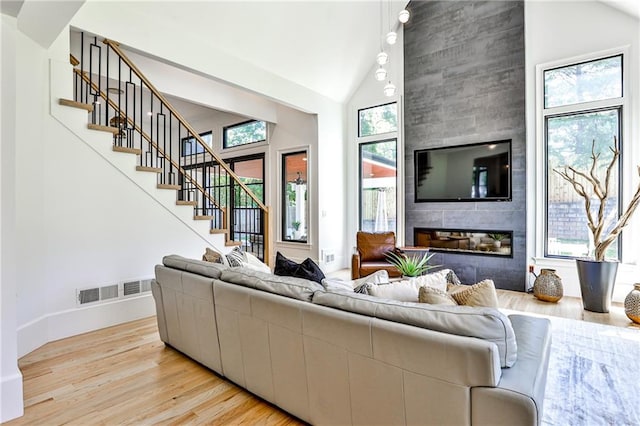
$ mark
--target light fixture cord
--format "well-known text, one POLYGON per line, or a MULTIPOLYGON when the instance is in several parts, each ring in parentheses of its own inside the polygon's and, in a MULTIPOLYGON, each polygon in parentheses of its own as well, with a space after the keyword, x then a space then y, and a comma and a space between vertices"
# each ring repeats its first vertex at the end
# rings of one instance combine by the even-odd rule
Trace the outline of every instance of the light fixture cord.
POLYGON ((383 16, 383 0, 380 0, 379 14, 380 26, 380 35, 379 39, 380 43, 380 50, 382 53, 383 49, 383 36, 384 32, 383 19, 382 14, 383 16))

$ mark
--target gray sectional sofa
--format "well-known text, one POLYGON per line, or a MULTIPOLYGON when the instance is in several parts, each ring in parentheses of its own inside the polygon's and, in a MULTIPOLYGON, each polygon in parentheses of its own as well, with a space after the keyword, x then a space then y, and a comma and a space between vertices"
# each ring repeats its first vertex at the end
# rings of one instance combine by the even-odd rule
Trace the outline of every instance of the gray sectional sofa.
POLYGON ((299 278, 281 277, 244 268, 233 268, 172 255, 165 257, 157 268, 152 290, 156 305, 160 338, 167 344, 253 393, 311 424, 344 425, 348 424, 521 425, 540 425, 550 348, 550 326, 548 320, 519 315, 506 316, 494 308, 454 307, 394 301, 341 291, 326 291, 322 285, 299 278))

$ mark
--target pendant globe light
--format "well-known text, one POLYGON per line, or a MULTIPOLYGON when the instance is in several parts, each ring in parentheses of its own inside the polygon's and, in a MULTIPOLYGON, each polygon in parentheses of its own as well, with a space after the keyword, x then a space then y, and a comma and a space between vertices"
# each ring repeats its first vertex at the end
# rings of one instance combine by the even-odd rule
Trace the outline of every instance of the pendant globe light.
POLYGON ((403 24, 408 22, 410 15, 409 11, 405 9, 403 9, 403 10, 399 12, 398 18, 399 22, 403 24))
POLYGON ((390 80, 387 85, 386 84, 383 90, 385 95, 385 96, 390 97, 395 95, 396 91, 396 87, 390 80))
POLYGON ((396 43, 397 39, 397 33, 394 31, 389 31, 386 35, 386 40, 387 44, 392 45, 396 43))
POLYGON ((387 63, 388 61, 388 55, 383 51, 382 51, 377 55, 376 60, 379 65, 383 65, 387 63))
POLYGON ((374 75, 375 75, 375 79, 378 81, 383 81, 385 80, 387 75, 387 71, 381 66, 379 66, 374 75))

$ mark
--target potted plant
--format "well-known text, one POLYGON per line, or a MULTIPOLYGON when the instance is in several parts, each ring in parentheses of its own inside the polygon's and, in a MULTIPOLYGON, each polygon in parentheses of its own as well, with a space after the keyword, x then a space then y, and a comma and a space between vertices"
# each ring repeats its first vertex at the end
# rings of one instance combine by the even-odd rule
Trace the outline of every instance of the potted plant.
POLYGON ((507 236, 506 234, 496 233, 491 233, 487 235, 489 236, 488 237, 494 240, 494 247, 499 248, 501 247, 501 242, 508 237, 507 236))
MULTIPOLYGON (((628 223, 640 203, 640 181, 633 196, 618 218, 608 218, 605 213, 606 204, 611 194, 610 189, 613 171, 620 156, 617 139, 614 137, 613 147, 609 147, 613 155, 604 172, 604 182, 598 173, 600 153, 595 153, 595 139, 592 144, 591 157, 591 167, 587 172, 566 165, 559 169, 554 169, 563 179, 570 183, 579 196, 583 197, 587 223, 593 239, 593 257, 586 259, 576 259, 576 261, 584 308, 591 311, 606 313, 609 309, 618 266, 618 260, 608 261, 604 257, 607 249, 618 237, 621 231, 628 223)), ((640 165, 637 172, 640 176, 640 165)))
POLYGON ((434 268, 440 265, 429 265, 428 262, 435 254, 426 252, 421 256, 417 255, 413 256, 408 256, 402 253, 388 252, 386 255, 390 263, 397 267, 403 276, 408 277, 416 277, 433 268, 434 268))

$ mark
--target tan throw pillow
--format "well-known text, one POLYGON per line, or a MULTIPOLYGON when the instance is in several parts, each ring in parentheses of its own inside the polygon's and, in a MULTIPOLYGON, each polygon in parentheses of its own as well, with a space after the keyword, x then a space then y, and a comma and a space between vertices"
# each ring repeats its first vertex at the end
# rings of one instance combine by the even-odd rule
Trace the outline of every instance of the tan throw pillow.
POLYGON ((216 251, 212 249, 207 247, 205 253, 202 257, 202 260, 214 263, 224 263, 223 258, 222 260, 222 255, 216 251))
POLYGON ((458 304, 452 296, 445 292, 439 289, 427 286, 424 286, 419 289, 419 296, 418 301, 421 303, 425 303, 439 305, 446 305, 457 306, 458 304))
POLYGON ((476 306, 480 306, 498 308, 498 302, 497 295, 493 281, 488 279, 486 279, 474 285, 448 285, 448 292, 459 305, 476 306))

